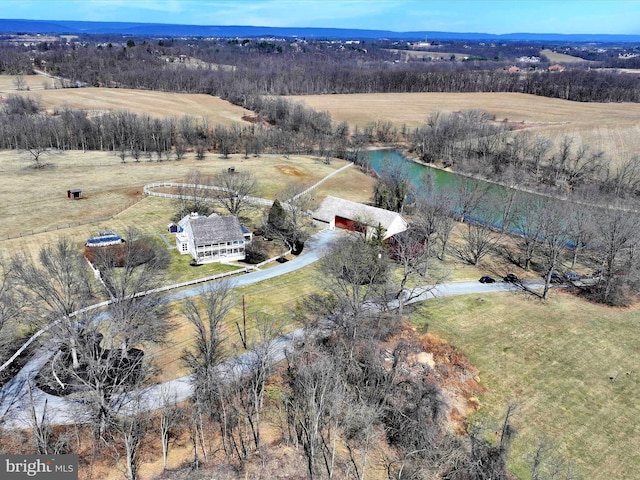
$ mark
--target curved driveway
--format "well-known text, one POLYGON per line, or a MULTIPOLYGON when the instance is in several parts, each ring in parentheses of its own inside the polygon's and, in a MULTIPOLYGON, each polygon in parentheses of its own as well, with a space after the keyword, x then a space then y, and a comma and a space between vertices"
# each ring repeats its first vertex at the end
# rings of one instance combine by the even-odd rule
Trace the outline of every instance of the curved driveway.
MULTIPOLYGON (((41 419, 46 408, 48 422, 59 424, 71 424, 82 420, 83 405, 79 402, 47 394, 34 386, 34 378, 57 348, 51 343, 47 349, 28 362, 23 368, 2 390, 3 401, 0 410, 0 418, 4 417, 5 424, 14 427, 28 427, 30 423, 30 398, 28 385, 31 383, 36 415, 41 419)), ((244 286, 291 272, 311 264, 324 256, 333 244, 344 232, 326 229, 313 236, 308 240, 302 253, 293 260, 267 269, 246 274, 233 280, 232 287, 244 286)), ((424 287, 419 291, 413 291, 413 298, 405 303, 408 304, 424 301, 436 297, 465 294, 479 294, 483 293, 518 290, 522 286, 506 283, 483 284, 475 282, 458 282, 424 287)), ((189 376, 179 378, 149 387, 141 395, 134 408, 148 410, 160 408, 165 397, 180 401, 187 399, 193 393, 189 376)), ((250 370, 256 358, 255 351, 248 351, 226 362, 220 367, 221 373, 228 378, 235 378, 250 370)), ((286 351, 293 340, 303 335, 302 329, 298 329, 273 341, 269 348, 270 362, 277 362, 284 359, 286 351)), ((174 301, 197 295, 202 293, 202 286, 171 293, 164 297, 169 301, 174 301)), ((538 288, 540 284, 529 284, 526 288, 538 288)), ((391 308, 397 307, 397 301, 389 303, 391 308)))

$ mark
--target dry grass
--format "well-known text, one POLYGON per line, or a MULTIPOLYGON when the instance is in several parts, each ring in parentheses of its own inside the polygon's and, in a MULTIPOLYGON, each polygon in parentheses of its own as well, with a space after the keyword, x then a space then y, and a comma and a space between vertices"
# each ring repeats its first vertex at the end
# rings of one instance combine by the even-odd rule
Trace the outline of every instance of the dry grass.
MULTIPOLYGON (((146 114, 157 117, 179 117, 185 115, 193 116, 197 119, 206 118, 211 125, 219 124, 227 126, 236 123, 244 123, 242 116, 253 114, 249 111, 216 97, 204 94, 188 94, 114 88, 75 88, 73 89, 51 89, 34 92, 13 92, 23 95, 32 96, 38 98, 43 108, 50 111, 67 107, 95 112, 114 111, 123 110, 142 115, 146 114)), ((40 85, 45 77, 38 77, 40 85)))
MULTIPOLYGON (((294 313, 298 302, 309 293, 321 291, 317 280, 320 274, 316 263, 314 265, 270 280, 234 289, 232 295, 234 306, 222 324, 223 348, 229 358, 244 352, 236 324, 243 325, 243 314, 242 305, 244 297, 249 345, 254 345, 262 342, 257 324, 271 323, 285 333, 289 332, 300 326, 299 320, 294 313)), ((183 352, 194 345, 194 329, 182 313, 182 302, 171 305, 171 317, 174 327, 171 332, 170 341, 167 345, 150 346, 146 351, 161 371, 155 380, 164 381, 188 374, 181 360, 183 352)), ((232 278, 229 285, 233 285, 232 278)))
POLYGON ((640 309, 615 309, 592 304, 557 290, 546 304, 523 294, 497 294, 444 299, 420 305, 410 317, 417 326, 429 329, 457 346, 479 370, 482 383, 489 390, 480 398, 482 406, 473 422, 495 426, 504 415, 508 401, 519 405, 514 420, 518 433, 513 445, 510 466, 520 478, 527 478, 530 457, 540 441, 546 438, 553 454, 563 456, 575 467, 581 478, 606 478, 627 479, 636 478, 640 462, 640 439, 638 423, 637 391, 640 386, 640 373, 637 369, 640 359, 636 346, 640 340, 640 332, 637 327, 640 309))
POLYGON ((493 113, 498 121, 518 122, 520 127, 528 129, 532 134, 541 134, 557 142, 566 134, 576 140, 576 145, 587 144, 595 151, 603 151, 611 162, 640 152, 640 119, 638 115, 638 105, 633 103, 583 103, 516 93, 389 93, 384 94, 318 95, 287 97, 291 100, 302 102, 309 107, 330 113, 334 121, 346 121, 361 128, 375 121, 388 121, 399 127, 405 126, 413 128, 423 125, 432 112, 453 112, 472 109, 481 109, 493 113))
POLYGON ((569 55, 561 53, 558 53, 548 49, 544 49, 540 51, 540 55, 545 57, 552 63, 578 63, 582 62, 589 63, 589 61, 582 58, 569 55))
MULTIPOLYGON (((31 90, 43 90, 46 88, 53 88, 54 84, 54 80, 45 76, 35 75, 24 75, 22 77, 26 86, 31 90)), ((14 82, 15 82, 16 76, 12 75, 0 75, 0 94, 8 94, 19 93, 14 82)))
MULTIPOLYGON (((27 154, 15 152, 0 152, 0 217, 11 220, 0 224, 0 243, 3 249, 11 250, 32 240, 39 244, 46 238, 55 238, 61 235, 78 236, 84 239, 87 232, 93 233, 100 228, 121 228, 129 222, 147 233, 164 233, 173 215, 173 207, 170 201, 159 199, 143 199, 142 185, 158 180, 182 180, 194 169, 200 170, 203 176, 211 176, 233 164, 238 171, 250 171, 257 177, 259 185, 257 196, 273 198, 289 185, 309 186, 345 164, 337 160, 328 165, 311 157, 267 155, 245 159, 238 155, 226 160, 212 154, 201 162, 188 155, 182 162, 128 162, 123 165, 115 155, 103 152, 71 152, 42 157, 51 164, 50 168, 32 169, 27 154), (84 199, 70 201, 65 194, 69 188, 82 188, 84 199), (20 235, 33 237, 28 239, 6 240, 20 235), (48 230, 44 236, 31 235, 48 230), (80 229, 73 227, 82 224, 80 229)), ((365 176, 353 167, 337 175, 334 188, 324 186, 323 192, 339 195, 343 186, 362 182, 365 176)))
POLYGON ((460 62, 465 58, 470 56, 468 54, 460 53, 433 51, 411 50, 389 49, 389 51, 400 55, 405 61, 409 59, 419 59, 430 58, 434 60, 443 60, 450 61, 451 57, 455 56, 454 60, 460 62))

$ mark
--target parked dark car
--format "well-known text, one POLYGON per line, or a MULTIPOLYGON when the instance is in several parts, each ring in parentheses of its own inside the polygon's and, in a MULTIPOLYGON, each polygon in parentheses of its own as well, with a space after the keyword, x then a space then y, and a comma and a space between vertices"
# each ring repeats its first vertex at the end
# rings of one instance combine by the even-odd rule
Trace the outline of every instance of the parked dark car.
POLYGON ((480 283, 495 283, 495 279, 489 276, 483 276, 479 279, 480 283))
POLYGON ((567 272, 564 274, 564 278, 569 281, 571 281, 571 282, 580 280, 581 276, 575 272, 567 272))
POLYGON ((509 273, 502 279, 506 282, 512 283, 516 283, 519 281, 518 277, 514 274, 513 273, 509 273))

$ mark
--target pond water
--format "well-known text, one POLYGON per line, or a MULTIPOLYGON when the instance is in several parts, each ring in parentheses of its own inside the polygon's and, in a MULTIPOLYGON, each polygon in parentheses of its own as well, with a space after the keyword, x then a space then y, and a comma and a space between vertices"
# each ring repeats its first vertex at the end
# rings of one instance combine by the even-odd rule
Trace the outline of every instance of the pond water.
MULTIPOLYGON (((507 217, 506 213, 512 213, 516 205, 525 206, 541 200, 542 196, 522 191, 479 179, 472 178, 412 161, 396 150, 389 149, 367 151, 367 159, 372 169, 379 173, 388 165, 400 166, 404 170, 416 189, 417 194, 429 199, 438 193, 446 193, 452 197, 455 205, 454 210, 459 213, 464 213, 466 219, 478 221, 491 224, 497 227, 502 227, 503 219, 507 217), (477 206, 468 210, 464 206, 464 198, 473 195, 481 198, 477 206), (460 194, 460 190, 466 193, 460 194)), ((513 220, 504 227, 512 231, 518 231, 513 220)))

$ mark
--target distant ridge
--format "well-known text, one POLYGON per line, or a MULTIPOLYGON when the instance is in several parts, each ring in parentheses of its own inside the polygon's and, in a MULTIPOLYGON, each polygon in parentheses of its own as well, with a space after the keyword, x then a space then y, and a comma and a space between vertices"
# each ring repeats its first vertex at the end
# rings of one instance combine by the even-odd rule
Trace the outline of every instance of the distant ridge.
POLYGON ((640 42, 640 35, 594 34, 515 33, 505 34, 443 32, 427 31, 399 32, 379 30, 328 28, 294 27, 289 28, 250 26, 215 26, 114 22, 54 21, 10 19, 0 19, 0 33, 7 34, 23 33, 32 34, 101 34, 135 36, 186 37, 297 37, 320 39, 356 39, 435 40, 545 41, 586 42, 640 42))

